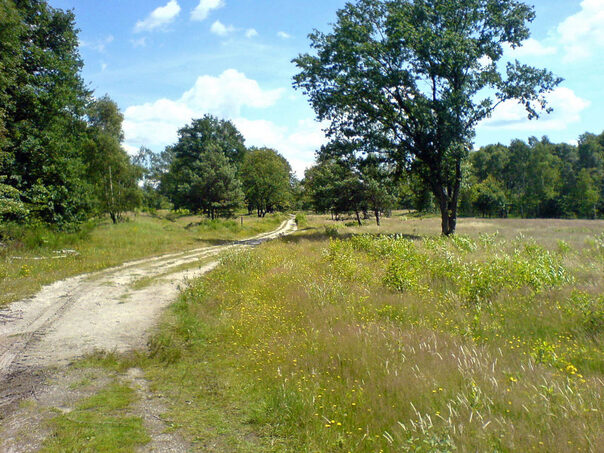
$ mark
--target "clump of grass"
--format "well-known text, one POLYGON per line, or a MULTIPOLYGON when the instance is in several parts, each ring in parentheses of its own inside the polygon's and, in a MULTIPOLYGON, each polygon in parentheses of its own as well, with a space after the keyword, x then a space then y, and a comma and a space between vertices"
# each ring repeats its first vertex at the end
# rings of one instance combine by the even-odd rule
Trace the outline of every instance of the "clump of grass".
POLYGON ((64 451, 83 452, 133 452, 135 448, 146 444, 150 440, 143 425, 141 417, 128 416, 128 409, 136 399, 135 392, 126 385, 115 382, 96 394, 80 402, 73 411, 53 418, 49 423, 53 433, 46 441, 42 450, 48 452, 64 451))
POLYGON ((604 416, 601 395, 603 374, 601 300, 602 273, 583 274, 588 256, 573 250, 561 254, 533 241, 508 234, 449 239, 433 236, 413 240, 400 236, 354 236, 347 240, 316 237, 309 231, 294 241, 268 243, 244 254, 227 256, 210 276, 191 285, 171 311, 170 318, 153 342, 153 355, 147 369, 156 387, 175 401, 171 419, 195 436, 212 439, 229 425, 225 448, 276 451, 594 451, 603 441, 604 416), (252 447, 242 440, 252 438, 252 447))

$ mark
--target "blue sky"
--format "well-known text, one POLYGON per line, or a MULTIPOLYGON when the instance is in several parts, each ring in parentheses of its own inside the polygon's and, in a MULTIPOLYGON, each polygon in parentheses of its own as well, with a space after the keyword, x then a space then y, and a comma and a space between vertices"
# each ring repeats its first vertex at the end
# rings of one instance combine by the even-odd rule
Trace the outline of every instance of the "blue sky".
MULTIPOLYGON (((80 34, 81 52, 85 62, 84 77, 97 96, 107 93, 117 102, 125 116, 126 148, 133 153, 142 145, 157 151, 174 142, 178 128, 207 113, 233 120, 246 139, 247 146, 272 146, 286 156, 300 176, 314 158, 314 152, 325 140, 304 95, 292 89, 292 76, 297 72, 290 59, 309 50, 307 34, 314 28, 327 31, 338 9, 344 6, 345 0, 107 0, 49 0, 52 6, 75 11, 80 34)), ((555 112, 537 121, 526 121, 524 111, 513 103, 501 106, 492 117, 478 127, 476 146, 497 142, 508 143, 512 139, 547 135, 554 141, 574 142, 585 131, 600 133, 604 127, 604 0, 533 0, 538 17, 532 25, 532 38, 520 49, 507 52, 507 56, 540 67, 546 67, 566 80, 549 98, 555 112)))

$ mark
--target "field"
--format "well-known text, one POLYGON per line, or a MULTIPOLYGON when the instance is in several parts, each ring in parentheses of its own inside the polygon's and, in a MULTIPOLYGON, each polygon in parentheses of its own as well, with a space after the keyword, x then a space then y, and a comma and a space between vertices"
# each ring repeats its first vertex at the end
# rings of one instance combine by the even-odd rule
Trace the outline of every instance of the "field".
POLYGON ((195 216, 174 216, 170 214, 162 213, 156 217, 145 214, 131 215, 127 221, 113 226, 109 220, 92 221, 75 233, 55 232, 42 227, 7 233, 20 239, 8 242, 5 247, 0 247, 0 305, 35 294, 42 286, 67 277, 108 268, 131 260, 210 245, 215 245, 225 241, 245 238, 276 228, 282 220, 283 216, 268 216, 262 219, 255 216, 243 216, 243 227, 239 217, 231 220, 204 220, 195 216))
POLYGON ((330 221, 324 217, 300 218, 300 233, 241 254, 227 256, 212 274, 192 284, 175 304, 151 344, 150 354, 138 359, 155 391, 171 399, 167 422, 186 433, 202 451, 343 451, 366 452, 391 451, 602 451, 604 426, 602 395, 604 371, 603 339, 604 319, 604 221, 461 219, 456 238, 440 238, 438 218, 412 219, 400 215, 386 220, 381 228, 368 224, 360 228, 330 221))

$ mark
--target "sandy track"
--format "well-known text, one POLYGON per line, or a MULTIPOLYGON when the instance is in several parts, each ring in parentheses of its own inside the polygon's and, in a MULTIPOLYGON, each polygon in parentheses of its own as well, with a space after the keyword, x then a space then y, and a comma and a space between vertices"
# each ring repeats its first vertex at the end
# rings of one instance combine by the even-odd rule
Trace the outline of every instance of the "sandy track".
POLYGON ((246 240, 213 247, 208 247, 126 263, 117 267, 64 280, 45 287, 35 297, 14 303, 0 310, 0 413, 14 403, 35 391, 34 386, 45 368, 65 365, 77 358, 96 350, 123 351, 144 347, 149 330, 155 325, 163 309, 175 299, 182 283, 187 279, 201 275, 215 267, 218 262, 210 258, 226 250, 253 246, 292 232, 296 229, 295 222, 291 219, 282 223, 278 229, 246 240), (201 259, 206 259, 203 266, 184 270, 182 265, 193 264, 201 259), (149 279, 146 286, 134 284, 141 279, 149 279))

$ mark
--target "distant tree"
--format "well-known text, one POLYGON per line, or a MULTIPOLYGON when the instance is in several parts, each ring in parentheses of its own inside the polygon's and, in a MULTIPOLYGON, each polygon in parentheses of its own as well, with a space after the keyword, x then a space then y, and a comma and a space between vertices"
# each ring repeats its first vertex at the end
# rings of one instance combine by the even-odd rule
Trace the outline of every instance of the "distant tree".
POLYGON ((292 179, 291 168, 287 160, 274 150, 267 148, 253 148, 245 154, 241 170, 241 179, 246 200, 249 207, 256 210, 259 217, 263 217, 267 212, 271 211, 276 207, 286 207, 291 200, 291 183, 292 179))
POLYGON ((121 145, 123 138, 122 124, 123 116, 120 112, 117 105, 107 95, 94 101, 89 105, 88 112, 89 123, 88 136, 85 147, 88 166, 88 176, 94 188, 94 193, 98 208, 102 212, 109 214, 114 224, 122 219, 123 213, 139 206, 141 201, 142 195, 138 182, 142 174, 142 169, 131 162, 130 158, 121 145))
POLYGON ((390 212, 396 203, 395 186, 390 169, 383 165, 374 154, 369 154, 365 159, 361 160, 358 164, 362 188, 362 195, 369 210, 373 213, 377 225, 380 226, 381 222, 381 216, 390 212))
POLYGON ((170 192, 169 196, 175 208, 185 208, 195 212, 202 212, 214 219, 220 216, 231 216, 233 211, 242 205, 244 196, 235 166, 231 163, 225 155, 217 151, 207 151, 199 154, 195 161, 186 160, 176 157, 173 162, 168 176, 173 182, 173 191, 170 192))
POLYGON ((319 213, 330 212, 335 219, 339 219, 342 214, 355 213, 357 220, 361 225, 360 214, 363 210, 364 204, 361 182, 359 176, 352 171, 350 167, 333 159, 321 160, 314 166, 306 170, 303 183, 314 210, 319 213))
POLYGON ((577 176, 576 183, 570 194, 571 207, 578 217, 587 218, 597 218, 597 207, 600 197, 598 184, 594 173, 588 169, 582 168, 577 176))
POLYGON ((485 217, 498 216, 505 216, 506 212, 506 205, 507 201, 504 191, 499 182, 495 180, 492 176, 488 176, 485 180, 480 183, 476 184, 473 188, 472 204, 475 209, 485 217))
POLYGON ((161 188, 176 208, 185 208, 195 212, 203 212, 213 219, 222 215, 231 215, 234 210, 242 204, 244 196, 238 176, 238 169, 241 165, 245 151, 243 138, 231 122, 218 119, 210 115, 206 115, 179 130, 179 141, 165 151, 170 163, 169 170, 162 176, 161 188))
POLYGON ((504 45, 519 46, 530 36, 528 25, 535 16, 532 8, 516 0, 361 0, 348 4, 340 12, 331 34, 316 31, 309 36, 317 55, 300 55, 294 61, 302 71, 295 77, 295 86, 305 91, 319 119, 329 121, 328 134, 336 140, 369 144, 382 154, 384 159, 401 167, 412 167, 430 188, 440 208, 443 234, 448 235, 455 232, 458 200, 462 176, 462 161, 471 145, 476 125, 504 101, 515 99, 524 105, 530 118, 537 117, 539 108, 545 108, 545 94, 561 82, 549 72, 515 62, 507 64, 505 74, 501 73, 497 64, 503 55, 504 45))
POLYGON ((155 153, 151 150, 143 146, 139 150, 132 160, 133 164, 141 169, 141 179, 140 183, 142 192, 142 203, 145 209, 153 211, 159 209, 168 205, 168 200, 160 191, 161 178, 167 171, 170 163, 166 160, 167 154, 163 153, 155 153))

